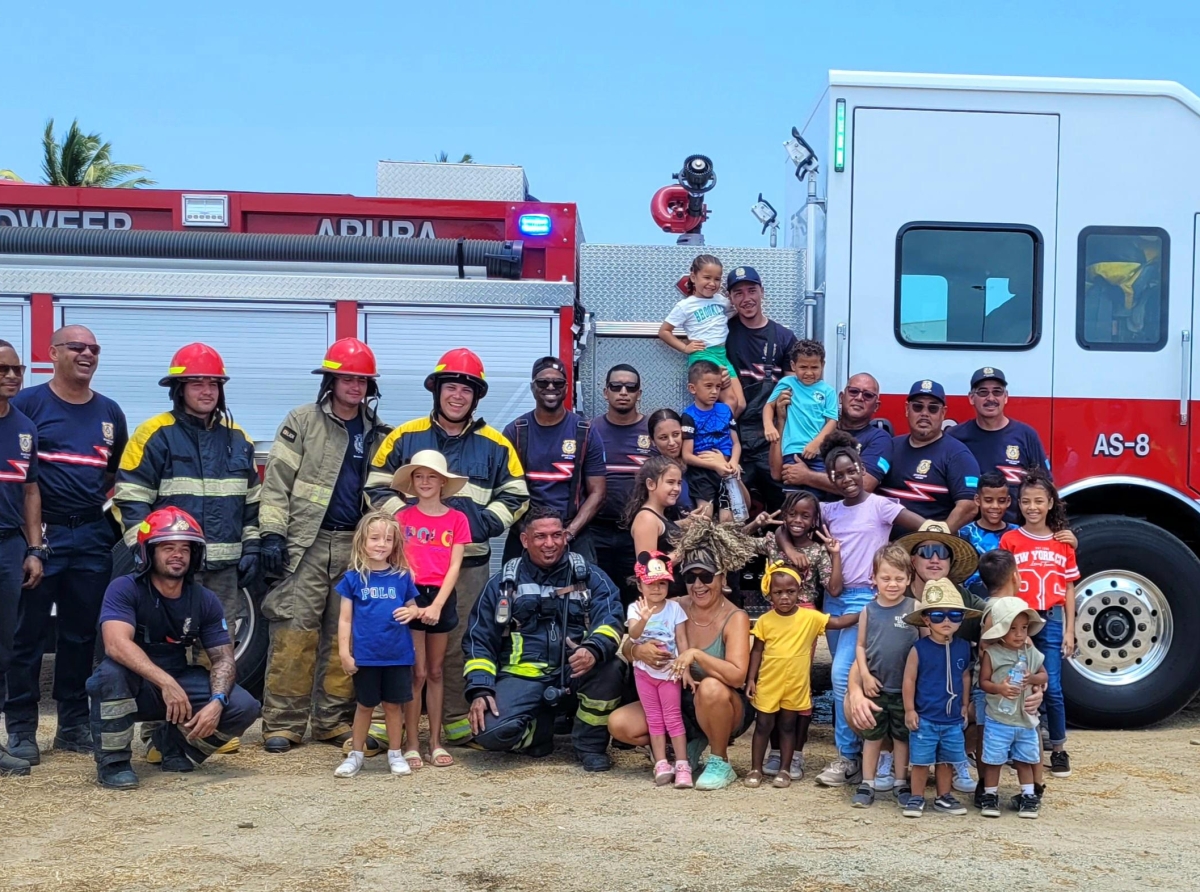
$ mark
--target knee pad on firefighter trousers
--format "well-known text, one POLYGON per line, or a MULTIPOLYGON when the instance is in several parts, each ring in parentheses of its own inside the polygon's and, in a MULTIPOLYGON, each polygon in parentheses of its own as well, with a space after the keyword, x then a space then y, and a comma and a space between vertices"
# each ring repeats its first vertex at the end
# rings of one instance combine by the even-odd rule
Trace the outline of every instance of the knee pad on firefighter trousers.
POLYGON ((500 752, 508 752, 522 742, 526 735, 530 725, 536 718, 536 713, 511 713, 497 717, 487 714, 485 730, 474 737, 474 742, 486 750, 500 752))

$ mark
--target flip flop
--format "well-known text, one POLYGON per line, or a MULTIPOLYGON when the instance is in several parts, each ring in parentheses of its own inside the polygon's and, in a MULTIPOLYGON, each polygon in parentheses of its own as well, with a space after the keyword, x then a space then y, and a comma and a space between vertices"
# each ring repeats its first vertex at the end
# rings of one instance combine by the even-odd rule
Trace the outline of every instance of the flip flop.
POLYGON ((403 757, 411 769, 417 770, 423 767, 424 765, 421 755, 417 750, 410 750, 403 753, 403 757))
POLYGON ((435 767, 448 767, 454 764, 454 760, 451 754, 443 747, 436 747, 424 757, 428 762, 435 767))

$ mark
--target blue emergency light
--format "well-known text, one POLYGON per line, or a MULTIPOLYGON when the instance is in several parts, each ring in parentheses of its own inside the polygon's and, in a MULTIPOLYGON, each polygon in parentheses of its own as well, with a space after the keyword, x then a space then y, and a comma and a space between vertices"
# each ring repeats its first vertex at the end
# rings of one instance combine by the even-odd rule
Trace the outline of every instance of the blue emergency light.
POLYGON ((524 214, 518 218, 518 228, 520 233, 526 236, 546 236, 550 234, 552 226, 550 216, 543 214, 524 214))

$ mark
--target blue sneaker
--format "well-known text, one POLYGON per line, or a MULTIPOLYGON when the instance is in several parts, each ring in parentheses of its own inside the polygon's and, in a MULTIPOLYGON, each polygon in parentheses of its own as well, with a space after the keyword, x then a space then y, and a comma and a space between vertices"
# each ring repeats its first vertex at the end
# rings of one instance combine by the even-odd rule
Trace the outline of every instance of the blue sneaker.
POLYGON ((719 790, 734 783, 737 778, 736 773, 725 759, 710 754, 703 772, 695 783, 695 789, 705 791, 719 790))

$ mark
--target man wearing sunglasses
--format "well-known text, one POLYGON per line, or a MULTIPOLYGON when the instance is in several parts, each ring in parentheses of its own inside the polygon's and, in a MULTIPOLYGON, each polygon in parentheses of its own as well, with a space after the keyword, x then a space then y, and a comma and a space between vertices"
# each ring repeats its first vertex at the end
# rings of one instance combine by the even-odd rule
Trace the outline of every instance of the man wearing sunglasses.
MULTIPOLYGON (((860 456, 865 470, 864 485, 868 492, 874 492, 890 469, 892 453, 892 436, 884 429, 874 424, 873 419, 879 407, 880 384, 873 376, 865 372, 852 375, 839 395, 839 414, 838 429, 854 436, 861 448, 860 456)), ((825 473, 812 470, 802 463, 783 465, 781 448, 776 443, 771 456, 772 472, 788 491, 803 488, 817 489, 824 493, 822 500, 828 501, 840 499, 841 495, 825 473)), ((777 403, 777 411, 785 411, 791 399, 791 391, 784 391, 777 403)))
POLYGON ((41 760, 36 742, 41 665, 52 605, 57 605, 54 693, 58 722, 53 748, 90 754, 92 746, 86 682, 91 675, 100 609, 112 571, 112 549, 117 539, 116 528, 103 509, 128 437, 125 415, 116 403, 91 389, 101 349, 93 333, 81 325, 68 325, 52 333, 49 353, 55 369, 51 381, 21 391, 9 403, 32 420, 37 428, 38 480, 49 555, 44 558, 44 575, 38 587, 23 591, 8 678, 8 698, 4 706, 10 753, 35 765, 41 760))
POLYGON ((974 500, 979 474, 979 465, 967 447, 957 440, 945 436, 942 427, 946 411, 944 388, 938 382, 927 379, 914 382, 906 402, 906 417, 910 433, 894 437, 892 445, 892 462, 879 490, 880 494, 901 500, 903 505, 926 519, 942 521, 954 532, 975 517, 977 510, 974 500))
MULTIPOLYGON (((525 473, 531 505, 547 507, 566 520, 564 533, 570 550, 578 553, 591 563, 596 561, 595 551, 588 526, 606 498, 606 475, 604 445, 599 433, 590 429, 592 424, 564 407, 567 391, 566 367, 560 359, 547 355, 533 363, 531 386, 536 408, 514 420, 502 432, 515 447, 525 473)), ((522 553, 518 528, 510 528, 503 555, 506 562, 522 553)))
POLYGON ((605 380, 604 396, 608 407, 606 412, 591 419, 592 430, 597 433, 604 444, 606 467, 606 492, 604 500, 591 526, 597 564, 621 590, 623 604, 637 599, 637 590, 626 582, 633 573, 635 558, 631 532, 621 526, 621 518, 633 488, 636 475, 653 450, 645 416, 637 410, 642 388, 640 374, 632 365, 618 364, 609 370, 605 380))
POLYGON ((1003 370, 993 367, 983 367, 972 375, 968 399, 977 414, 974 419, 950 428, 947 434, 967 446, 983 471, 997 470, 1005 477, 1011 496, 1011 503, 1004 518, 1009 523, 1016 523, 1019 487, 1029 468, 1043 466, 1048 470, 1050 466, 1044 447, 1036 431, 1028 425, 1005 416, 1005 410, 1008 400, 1007 382, 1003 370))
POLYGON ((726 280, 726 291, 738 315, 729 320, 729 332, 726 344, 727 356, 737 371, 747 405, 737 420, 741 447, 742 482, 763 502, 768 511, 778 510, 783 500, 783 490, 772 476, 770 469, 770 446, 763 431, 762 411, 780 378, 786 373, 785 358, 796 341, 796 336, 790 329, 768 318, 763 309, 764 290, 760 276, 753 267, 739 266, 731 270, 726 280))

